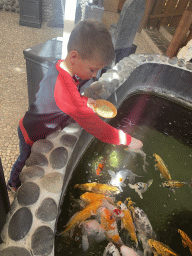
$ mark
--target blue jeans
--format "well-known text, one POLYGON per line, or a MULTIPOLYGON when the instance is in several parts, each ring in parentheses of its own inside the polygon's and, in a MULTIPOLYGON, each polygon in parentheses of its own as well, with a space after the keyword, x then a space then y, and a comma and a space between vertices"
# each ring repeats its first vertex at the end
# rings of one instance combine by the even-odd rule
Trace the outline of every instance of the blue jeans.
POLYGON ((8 180, 8 185, 10 185, 12 187, 16 187, 18 188, 21 184, 19 177, 20 174, 24 166, 26 161, 29 157, 31 152, 31 146, 27 145, 25 141, 22 133, 20 129, 20 127, 18 127, 18 131, 19 143, 20 153, 16 161, 12 167, 12 168, 9 181, 8 180))

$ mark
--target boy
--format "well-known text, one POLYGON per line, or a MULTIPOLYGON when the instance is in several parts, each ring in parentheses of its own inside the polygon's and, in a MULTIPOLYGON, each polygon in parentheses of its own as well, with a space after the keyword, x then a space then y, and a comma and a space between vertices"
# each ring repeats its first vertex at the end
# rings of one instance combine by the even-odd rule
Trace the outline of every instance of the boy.
POLYGON ((80 95, 76 76, 83 80, 88 80, 95 76, 98 70, 102 69, 105 65, 109 65, 114 60, 114 50, 110 34, 104 24, 100 22, 91 20, 85 20, 79 22, 72 31, 68 43, 68 54, 65 59, 53 64, 43 78, 39 85, 39 90, 36 95, 36 99, 19 123, 18 132, 20 143, 20 154, 12 168, 11 175, 7 185, 8 189, 15 192, 20 185, 19 175, 27 159, 30 155, 31 147, 35 141, 46 138, 47 135, 54 132, 60 128, 67 125, 67 121, 70 117, 78 123, 88 132, 97 138, 107 143, 129 145, 129 148, 138 149, 143 146, 142 142, 121 131, 114 128, 101 119, 94 113, 92 105, 95 101, 80 95))

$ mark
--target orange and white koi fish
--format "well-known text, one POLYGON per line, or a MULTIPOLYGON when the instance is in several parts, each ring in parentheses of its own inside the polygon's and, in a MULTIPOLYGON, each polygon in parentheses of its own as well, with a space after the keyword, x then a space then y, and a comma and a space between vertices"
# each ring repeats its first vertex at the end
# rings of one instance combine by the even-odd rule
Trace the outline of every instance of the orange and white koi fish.
POLYGON ((182 243, 184 247, 189 247, 190 252, 192 255, 192 242, 188 235, 183 231, 179 229, 178 230, 179 234, 180 233, 182 239, 182 243))
POLYGON ((153 182, 153 179, 149 180, 147 183, 139 182, 133 185, 129 183, 130 184, 128 184, 130 188, 135 189, 135 193, 136 191, 142 200, 143 198, 142 193, 144 193, 153 182))
POLYGON ((101 227, 106 231, 104 232, 107 239, 111 242, 115 244, 119 247, 122 245, 123 245, 123 243, 119 235, 118 230, 117 224, 115 219, 112 214, 107 208, 103 207, 101 207, 98 212, 99 212, 100 221, 101 223, 101 227))
POLYGON ((105 184, 98 183, 96 182, 92 182, 94 183, 77 184, 73 187, 75 188, 79 188, 85 191, 88 191, 96 193, 105 194, 107 196, 112 196, 120 193, 119 187, 118 189, 117 187, 105 184))
POLYGON ((158 255, 167 256, 180 256, 177 254, 170 248, 166 245, 156 240, 150 239, 149 238, 148 243, 149 245, 153 251, 154 255, 155 256, 160 256, 158 255))
POLYGON ((118 201, 117 204, 121 209, 124 215, 121 219, 121 229, 125 229, 130 233, 131 239, 132 240, 136 243, 136 247, 138 247, 138 242, 133 221, 131 214, 131 213, 125 204, 120 201, 118 201))
POLYGON ((76 213, 72 216, 66 225, 66 229, 62 232, 62 235, 66 235, 70 230, 72 230, 70 234, 71 237, 73 234, 73 229, 78 225, 87 219, 91 217, 91 215, 92 215, 96 214, 97 210, 102 206, 103 202, 102 200, 98 200, 100 201, 95 201, 86 206, 83 210, 76 213))
POLYGON ((105 198, 103 201, 103 207, 107 208, 112 214, 114 218, 115 217, 117 219, 119 219, 123 217, 124 215, 122 211, 113 204, 109 203, 105 198))
POLYGON ((173 192, 174 194, 175 192, 174 188, 175 190, 175 188, 179 188, 186 185, 186 184, 190 185, 186 182, 181 182, 173 180, 168 180, 162 183, 163 187, 165 187, 169 188, 169 190, 173 192))
POLYGON ((141 255, 136 252, 131 248, 127 246, 123 245, 120 247, 120 251, 122 255, 123 256, 138 256, 141 255))
POLYGON ((168 179, 166 180, 171 180, 171 176, 168 170, 160 156, 156 154, 153 154, 153 157, 154 155, 156 162, 157 160, 157 164, 155 164, 155 169, 159 169, 161 173, 160 172, 160 177, 163 178, 168 179))
POLYGON ((120 256, 119 250, 118 250, 114 244, 110 242, 106 247, 104 251, 103 256, 110 256, 108 255, 115 256, 120 256))
POLYGON ((104 169, 106 162, 106 158, 108 157, 106 157, 102 159, 101 160, 98 165, 99 166, 95 167, 96 171, 96 175, 100 175, 101 171, 104 169))

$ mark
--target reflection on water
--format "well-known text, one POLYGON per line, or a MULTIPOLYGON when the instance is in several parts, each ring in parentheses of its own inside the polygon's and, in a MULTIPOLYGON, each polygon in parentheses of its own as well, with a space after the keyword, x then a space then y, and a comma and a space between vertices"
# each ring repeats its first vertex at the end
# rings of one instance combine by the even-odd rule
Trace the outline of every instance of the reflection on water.
MULTIPOLYGON (((188 248, 183 247, 178 229, 183 230, 192 240, 192 222, 191 218, 192 210, 192 187, 187 185, 176 189, 174 193, 161 185, 165 180, 160 177, 160 171, 155 169, 154 165, 156 164, 153 154, 155 153, 161 157, 168 169, 173 180, 190 182, 192 178, 192 111, 161 98, 149 95, 136 95, 123 104, 118 112, 118 117, 111 122, 112 125, 124 130, 142 141, 144 145, 143 150, 146 154, 146 160, 149 165, 146 165, 146 173, 143 169, 143 157, 139 154, 125 151, 123 146, 116 146, 103 143, 95 139, 74 171, 73 176, 69 184, 58 223, 57 230, 61 232, 69 219, 74 213, 80 210, 78 200, 83 191, 73 188, 75 184, 91 182, 108 183, 111 181, 111 177, 107 170, 111 170, 115 172, 126 169, 130 170, 135 174, 142 177, 135 177, 135 183, 140 182, 146 182, 153 178, 153 183, 143 194, 143 199, 132 189, 128 185, 128 180, 123 181, 126 186, 122 187, 123 192, 117 195, 115 201, 124 201, 127 197, 131 197, 138 207, 142 208, 147 215, 157 236, 158 240, 170 246, 174 251, 180 255, 185 256, 191 255, 188 248), (105 160, 100 175, 96 175, 96 169, 103 158, 105 160)), ((108 242, 106 240, 100 243, 92 244, 86 252, 83 252, 81 244, 81 230, 77 227, 72 238, 56 236, 55 255, 88 255, 103 255, 103 252, 108 242)))

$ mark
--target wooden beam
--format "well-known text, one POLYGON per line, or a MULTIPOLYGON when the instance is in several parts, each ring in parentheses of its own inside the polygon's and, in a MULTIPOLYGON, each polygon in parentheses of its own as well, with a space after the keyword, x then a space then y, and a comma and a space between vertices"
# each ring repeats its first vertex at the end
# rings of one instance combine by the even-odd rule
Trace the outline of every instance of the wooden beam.
POLYGON ((170 58, 175 57, 177 53, 188 31, 192 23, 192 11, 186 10, 185 10, 182 16, 178 26, 175 32, 171 42, 169 45, 168 50, 167 48, 166 55, 170 58))
POLYGON ((150 15, 149 18, 150 19, 154 19, 163 18, 175 16, 182 16, 183 15, 183 11, 182 13, 178 13, 166 14, 150 15))
POLYGON ((142 21, 141 22, 137 32, 139 33, 141 32, 143 28, 145 28, 148 22, 150 14, 151 14, 153 7, 156 1, 157 0, 146 0, 146 6, 142 21))

